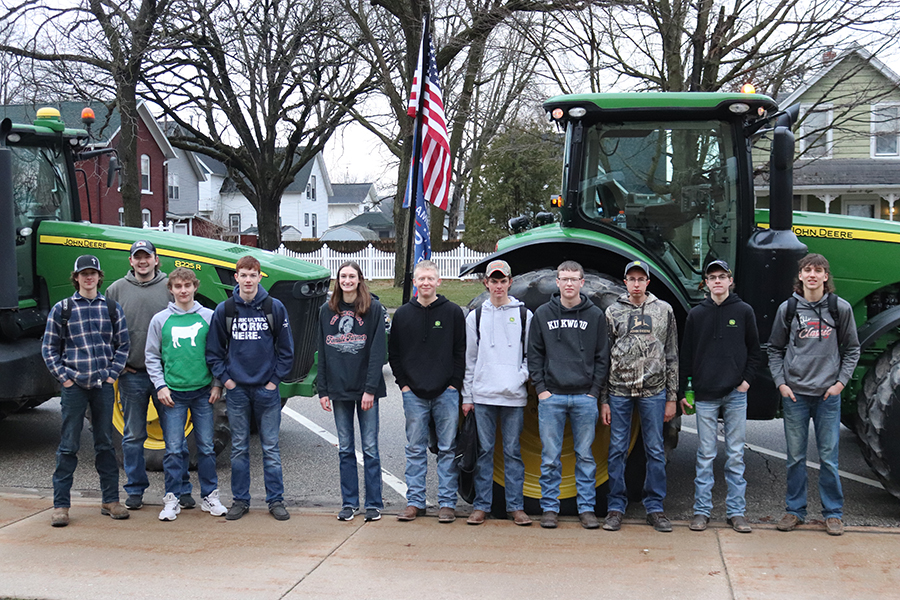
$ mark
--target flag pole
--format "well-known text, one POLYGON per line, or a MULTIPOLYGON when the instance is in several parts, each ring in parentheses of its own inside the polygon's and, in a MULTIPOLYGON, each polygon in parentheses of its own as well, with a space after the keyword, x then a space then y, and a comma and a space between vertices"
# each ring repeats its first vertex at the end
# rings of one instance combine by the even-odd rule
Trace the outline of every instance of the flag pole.
POLYGON ((412 169, 410 174, 409 195, 409 215, 407 236, 406 261, 402 301, 403 305, 408 302, 411 296, 412 280, 413 280, 412 257, 414 249, 416 210, 418 206, 418 183, 421 159, 423 110, 425 91, 425 80, 428 75, 428 51, 425 47, 425 42, 428 38, 429 18, 429 12, 424 12, 423 20, 422 40, 420 46, 421 62, 419 66, 420 74, 418 86, 416 118, 414 127, 412 169))

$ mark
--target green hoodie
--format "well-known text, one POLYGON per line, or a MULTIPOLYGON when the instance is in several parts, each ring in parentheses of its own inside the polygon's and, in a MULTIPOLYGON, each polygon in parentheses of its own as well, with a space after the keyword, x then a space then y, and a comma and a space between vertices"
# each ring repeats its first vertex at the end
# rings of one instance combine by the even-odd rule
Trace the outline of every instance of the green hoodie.
POLYGON ((195 302, 191 310, 183 311, 172 301, 166 309, 156 314, 150 322, 146 346, 146 363, 149 376, 157 390, 165 386, 172 390, 183 392, 199 390, 215 382, 205 359, 206 340, 213 311, 195 302))

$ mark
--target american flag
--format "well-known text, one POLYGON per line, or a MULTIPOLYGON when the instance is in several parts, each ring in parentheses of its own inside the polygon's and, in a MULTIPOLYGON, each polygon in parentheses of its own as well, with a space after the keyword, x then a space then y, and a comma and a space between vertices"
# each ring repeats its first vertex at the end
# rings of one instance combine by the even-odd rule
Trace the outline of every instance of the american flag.
MULTIPOLYGON (((429 30, 425 27, 408 107, 408 115, 415 118, 417 114, 420 89, 423 90, 421 164, 423 176, 424 199, 443 210, 447 210, 449 202, 449 191, 451 172, 449 140, 433 47, 429 30), (428 77, 423 81, 421 70, 423 54, 427 46, 428 52, 428 77)), ((416 154, 414 145, 414 158, 416 154)))

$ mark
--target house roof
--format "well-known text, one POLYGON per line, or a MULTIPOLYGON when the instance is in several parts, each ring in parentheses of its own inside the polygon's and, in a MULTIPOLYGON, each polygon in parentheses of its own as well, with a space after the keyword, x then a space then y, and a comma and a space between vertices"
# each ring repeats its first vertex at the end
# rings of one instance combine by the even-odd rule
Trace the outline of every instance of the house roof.
MULTIPOLYGON (((233 182, 228 177, 227 167, 223 162, 205 155, 198 154, 196 158, 213 174, 227 178, 222 189, 222 193, 232 193, 238 191, 233 182)), ((304 165, 295 177, 293 182, 285 189, 285 193, 304 193, 313 168, 313 161, 311 160, 304 165)), ((333 188, 328 179, 327 174, 321 153, 317 153, 315 160, 320 161, 320 170, 325 176, 326 189, 330 196, 333 188)))
MULTIPOLYGON (((287 233, 301 233, 294 226, 290 225, 283 225, 281 229, 282 236, 287 233)), ((258 235, 258 227, 250 227, 241 232, 241 235, 258 235)))
POLYGON ((320 240, 325 241, 345 241, 376 240, 380 239, 377 233, 365 227, 352 225, 343 224, 329 229, 321 235, 320 240))
MULTIPOLYGON (((836 190, 850 190, 890 188, 896 190, 900 185, 900 161, 876 159, 820 159, 816 160, 799 160, 794 163, 793 177, 794 191, 813 188, 830 188, 836 190)), ((758 190, 768 186, 768 178, 756 177, 754 183, 758 190)))
POLYGON ((900 87, 900 76, 868 51, 857 44, 853 45, 828 63, 826 67, 821 69, 785 98, 779 101, 779 106, 786 107, 791 106, 804 94, 848 57, 855 54, 868 63, 885 77, 896 85, 900 87))
POLYGON ((359 214, 342 225, 355 226, 367 228, 374 231, 383 230, 388 230, 394 227, 393 221, 380 211, 372 211, 359 214))
POLYGON ((375 196, 374 183, 350 183, 348 184, 332 184, 334 194, 329 200, 329 204, 363 204, 370 195, 375 196))

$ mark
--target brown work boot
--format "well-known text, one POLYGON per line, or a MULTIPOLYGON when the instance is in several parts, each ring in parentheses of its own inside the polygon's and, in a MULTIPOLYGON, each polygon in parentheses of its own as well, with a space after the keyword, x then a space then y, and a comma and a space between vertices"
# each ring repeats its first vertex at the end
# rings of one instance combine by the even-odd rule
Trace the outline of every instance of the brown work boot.
POLYGON ((844 527, 843 523, 841 519, 836 517, 830 517, 825 520, 826 532, 830 535, 834 536, 838 536, 842 535, 844 531, 844 527))
POLYGON ((455 521, 456 517, 454 509, 449 507, 441 507, 439 511, 438 518, 439 523, 451 523, 455 521))
POLYGON ((69 523, 69 507, 55 507, 51 515, 51 525, 54 527, 66 527, 69 523))
POLYGON ((599 521, 596 516, 592 511, 586 511, 579 515, 582 527, 586 529, 598 529, 600 525, 599 521))
POLYGON ((709 519, 706 515, 700 514, 695 514, 689 524, 689 529, 693 531, 702 531, 706 530, 708 525, 709 519))
POLYGON ((128 519, 130 515, 127 509, 119 502, 114 502, 108 503, 101 504, 101 514, 110 516, 112 518, 117 520, 124 519, 128 519))
POLYGON ((474 510, 470 515, 467 520, 467 524, 472 525, 480 525, 485 521, 486 515, 485 511, 479 510, 474 510))
POLYGON ((542 528, 546 528, 550 529, 557 528, 558 524, 558 513, 554 511, 545 511, 542 516, 540 520, 540 525, 542 528))
POLYGON ((803 523, 802 519, 795 515, 794 514, 786 513, 782 518, 776 525, 776 528, 780 531, 785 531, 785 532, 794 530, 797 526, 803 523))
POLYGON ((733 527, 734 531, 741 533, 751 533, 752 529, 750 525, 745 516, 741 515, 737 515, 727 519, 727 523, 733 527))
POLYGON ((408 505, 404 510, 397 515, 397 521, 414 521, 419 514, 424 514, 424 509, 420 509, 413 505, 408 505))
POLYGON ((515 510, 510 516, 516 525, 523 526, 528 526, 532 524, 532 521, 528 515, 522 510, 515 510))
POLYGON ((602 526, 604 530, 611 531, 616 531, 620 530, 624 516, 622 512, 616 511, 609 511, 602 526))

